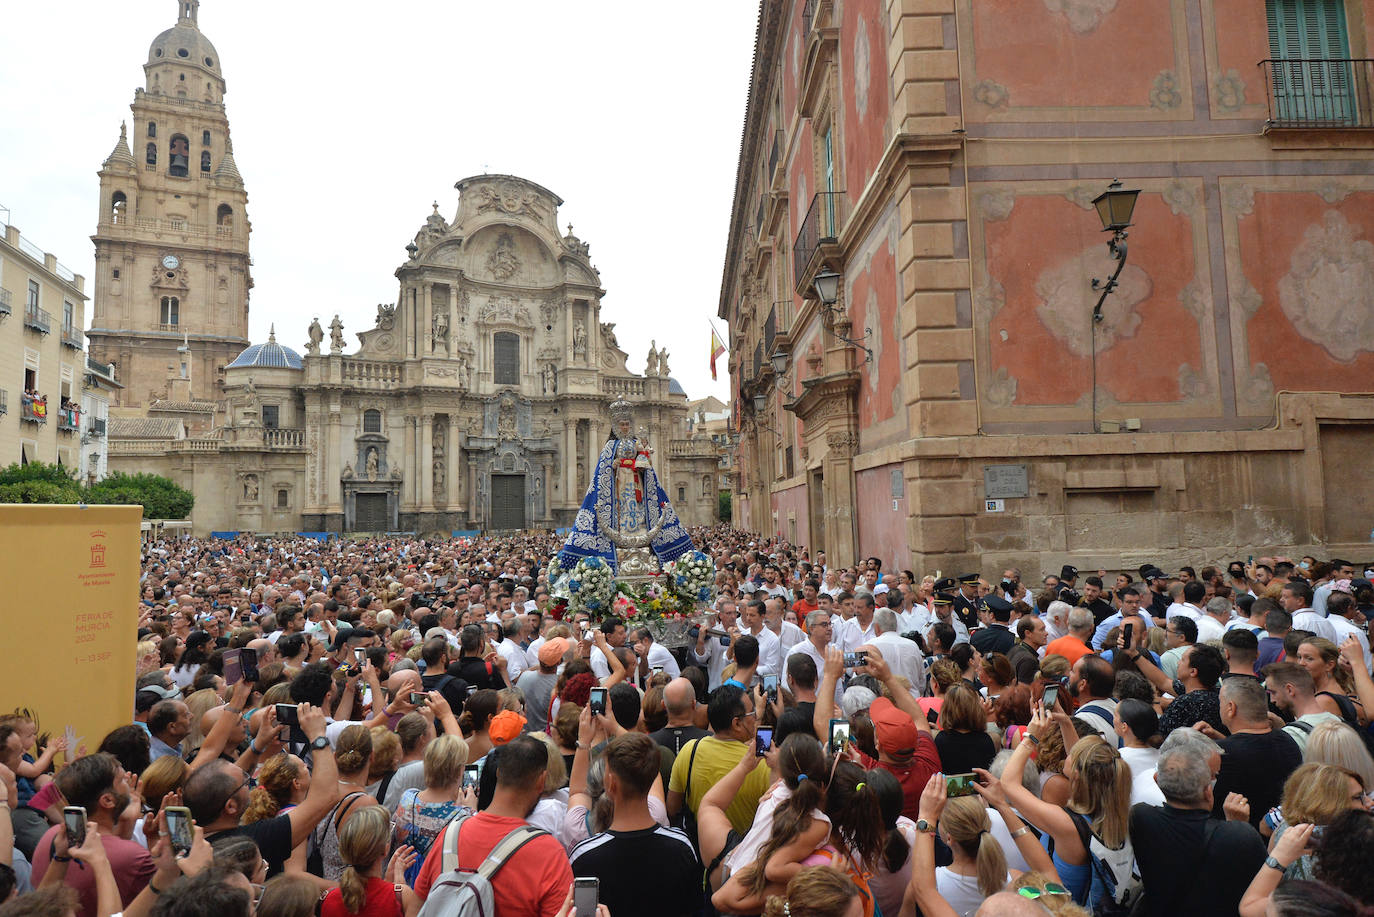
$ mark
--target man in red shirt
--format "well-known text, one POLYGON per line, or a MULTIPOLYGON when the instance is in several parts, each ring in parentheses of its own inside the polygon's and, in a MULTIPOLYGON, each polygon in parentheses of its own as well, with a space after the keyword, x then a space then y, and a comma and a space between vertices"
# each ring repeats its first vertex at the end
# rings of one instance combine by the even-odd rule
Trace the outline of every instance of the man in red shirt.
MULTIPOLYGON (((543 745, 527 735, 501 746, 494 762, 489 756, 486 767, 497 767, 497 783, 491 803, 486 809, 462 821, 458 850, 458 868, 475 871, 503 838, 526 824, 525 819, 540 799, 546 778, 547 754, 543 745)), ((497 914, 525 914, 555 917, 566 899, 573 877, 562 843, 546 833, 531 840, 514 853, 491 881, 497 914)), ((418 897, 426 900, 433 885, 443 876, 443 852, 447 832, 454 830, 455 821, 436 837, 414 885, 418 897)))
MULTIPOLYGON (((59 772, 56 782, 69 804, 86 808, 88 822, 96 824, 118 887, 122 906, 127 908, 144 888, 156 869, 148 852, 138 843, 118 837, 117 823, 131 801, 131 792, 125 771, 111 754, 97 753, 77 759, 59 772)), ((94 869, 68 867, 63 882, 77 891, 80 901, 77 917, 97 917, 97 894, 94 869)), ((65 831, 64 825, 58 824, 47 831, 35 849, 32 874, 35 886, 39 883, 49 868, 55 853, 54 837, 58 831, 65 831)))
MULTIPOLYGON (((925 715, 910 692, 899 682, 877 648, 870 644, 857 648, 867 652, 867 665, 862 669, 877 678, 887 689, 892 698, 878 697, 869 708, 869 716, 874 725, 878 758, 874 759, 859 751, 854 743, 849 746, 854 759, 866 769, 882 768, 893 774, 902 786, 904 799, 903 814, 912 819, 918 817, 920 797, 930 777, 941 770, 941 761, 925 715)), ((833 646, 827 649, 824 680, 817 696, 822 699, 832 697, 835 685, 843 671, 843 653, 833 646)), ((829 714, 824 705, 818 702, 813 723, 817 735, 827 736, 829 714)))

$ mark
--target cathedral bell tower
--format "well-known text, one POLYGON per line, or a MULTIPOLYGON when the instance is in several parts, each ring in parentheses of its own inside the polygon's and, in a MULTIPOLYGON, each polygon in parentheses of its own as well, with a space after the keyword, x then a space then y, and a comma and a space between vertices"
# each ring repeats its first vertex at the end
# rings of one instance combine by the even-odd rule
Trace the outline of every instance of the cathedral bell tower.
POLYGON ((223 98, 226 90, 218 53, 198 27, 199 0, 177 0, 177 21, 152 42, 145 69, 145 86, 135 91, 131 122, 121 125, 119 140, 99 171, 100 188, 92 326, 88 336, 91 356, 115 364, 124 388, 118 394, 118 406, 133 410, 161 398, 180 400, 187 389, 179 374, 190 371, 190 397, 201 402, 220 400, 221 369, 248 345, 248 304, 251 286, 246 190, 234 160, 223 98))

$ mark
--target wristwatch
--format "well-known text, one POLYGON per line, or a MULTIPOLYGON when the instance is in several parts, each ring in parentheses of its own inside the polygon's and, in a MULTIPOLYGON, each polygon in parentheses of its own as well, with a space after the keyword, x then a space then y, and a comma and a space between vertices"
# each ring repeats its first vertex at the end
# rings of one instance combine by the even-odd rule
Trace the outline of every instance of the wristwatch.
POLYGON ((936 825, 921 817, 916 823, 917 832, 934 834, 936 830, 936 825))
POLYGON ((1272 868, 1282 873, 1286 871, 1286 867, 1282 864, 1273 856, 1269 854, 1264 861, 1263 866, 1272 868))
POLYGON ((326 736, 320 736, 311 742, 310 747, 314 750, 322 750, 330 747, 330 743, 326 736))

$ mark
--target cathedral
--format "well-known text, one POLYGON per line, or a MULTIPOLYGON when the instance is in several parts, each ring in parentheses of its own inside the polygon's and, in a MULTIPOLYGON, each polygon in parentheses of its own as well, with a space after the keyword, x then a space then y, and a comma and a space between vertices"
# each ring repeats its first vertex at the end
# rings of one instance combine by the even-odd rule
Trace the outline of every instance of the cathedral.
POLYGON ((716 447, 689 411, 686 393, 669 374, 668 353, 651 346, 643 375, 633 373, 600 304, 605 292, 586 243, 558 225, 559 196, 531 181, 511 175, 478 175, 457 182, 457 211, 447 220, 437 203, 404 250, 395 302, 377 305, 374 314, 319 316, 302 330, 302 353, 277 341, 277 327, 261 345, 248 342, 249 238, 245 185, 232 155, 219 56, 198 28, 198 0, 179 0, 177 23, 154 40, 145 66, 146 86, 135 92, 132 148, 127 126, 100 171, 101 207, 97 232, 92 357, 114 364, 125 387, 111 409, 109 469, 163 473, 195 493, 194 532, 418 532, 426 534, 567 527, 577 513, 600 447, 610 435, 609 403, 632 402, 636 431, 650 442, 659 479, 686 525, 711 524, 717 512, 716 447), (358 327, 350 347, 345 325, 358 327))

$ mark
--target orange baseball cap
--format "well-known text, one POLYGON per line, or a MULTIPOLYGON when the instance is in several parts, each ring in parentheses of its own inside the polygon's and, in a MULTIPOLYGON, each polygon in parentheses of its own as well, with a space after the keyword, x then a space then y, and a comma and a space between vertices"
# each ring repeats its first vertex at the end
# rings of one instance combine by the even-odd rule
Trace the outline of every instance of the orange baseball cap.
POLYGON ((513 711, 505 710, 495 715, 490 721, 488 729, 490 739, 495 746, 503 745, 520 736, 527 721, 525 717, 513 711))

